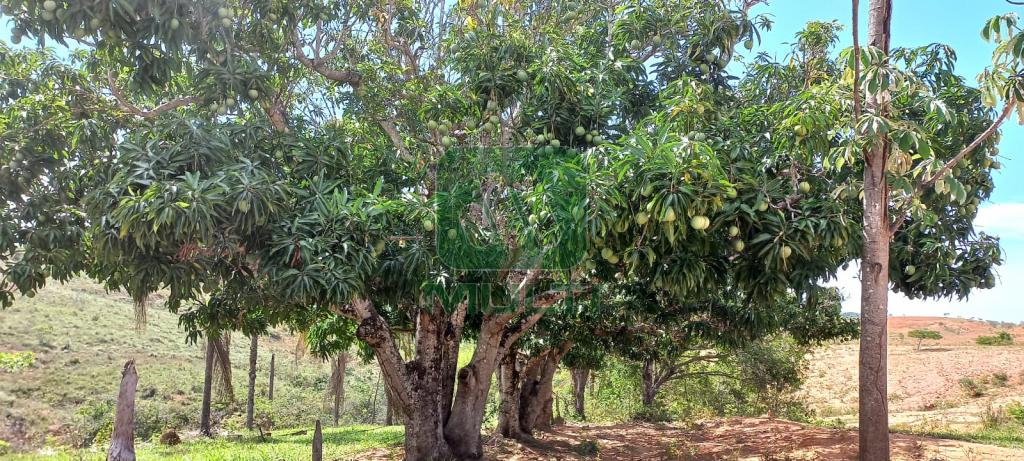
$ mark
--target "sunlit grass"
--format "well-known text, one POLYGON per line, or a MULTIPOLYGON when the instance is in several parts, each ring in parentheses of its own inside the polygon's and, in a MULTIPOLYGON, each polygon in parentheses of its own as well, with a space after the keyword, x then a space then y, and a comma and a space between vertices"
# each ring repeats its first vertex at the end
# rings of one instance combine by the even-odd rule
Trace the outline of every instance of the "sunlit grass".
MULTIPOLYGON (((307 459, 311 456, 312 428, 305 429, 277 430, 268 441, 262 441, 256 436, 230 440, 222 438, 192 440, 173 447, 141 443, 137 450, 138 461, 250 461, 307 459), (289 435, 300 431, 305 434, 289 435)), ((401 445, 404 432, 401 426, 347 426, 338 428, 324 428, 324 459, 356 459, 361 454, 372 450, 397 448, 401 445)), ((5 458, 14 461, 26 461, 45 460, 50 461, 105 460, 105 454, 100 450, 81 450, 77 451, 42 452, 16 455, 5 458)))

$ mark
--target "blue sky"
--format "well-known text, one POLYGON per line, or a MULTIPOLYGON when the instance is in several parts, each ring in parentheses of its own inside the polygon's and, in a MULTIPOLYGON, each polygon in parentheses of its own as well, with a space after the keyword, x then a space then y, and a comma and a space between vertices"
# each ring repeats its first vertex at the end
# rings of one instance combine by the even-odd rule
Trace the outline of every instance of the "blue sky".
MULTIPOLYGON (((995 289, 978 291, 965 301, 935 300, 910 300, 897 294, 890 295, 890 312, 894 315, 945 315, 1017 322, 1024 320, 1020 293, 1014 287, 1016 281, 1024 281, 1024 156, 1020 153, 1024 145, 1024 128, 1012 120, 1004 124, 1000 147, 1003 169, 994 174, 996 188, 991 200, 982 206, 975 222, 977 230, 1000 236, 1006 262, 999 268, 999 281, 995 289)), ((1011 12, 1024 13, 1024 7, 1010 5, 1004 0, 895 0, 894 4, 892 30, 892 46, 916 46, 937 42, 952 45, 958 54, 957 71, 972 82, 991 60, 992 44, 984 42, 979 35, 984 22, 995 15, 1011 12)), ((775 23, 773 29, 762 36, 763 42, 754 51, 766 51, 782 58, 788 51, 795 32, 800 31, 809 20, 837 20, 845 26, 839 48, 851 46, 851 2, 847 0, 773 0, 767 5, 758 5, 751 10, 751 14, 769 14, 775 23)), ((847 297, 843 310, 859 311, 859 281, 854 266, 840 275, 836 283, 847 297)), ((860 22, 861 44, 866 42, 867 0, 861 0, 860 22)))

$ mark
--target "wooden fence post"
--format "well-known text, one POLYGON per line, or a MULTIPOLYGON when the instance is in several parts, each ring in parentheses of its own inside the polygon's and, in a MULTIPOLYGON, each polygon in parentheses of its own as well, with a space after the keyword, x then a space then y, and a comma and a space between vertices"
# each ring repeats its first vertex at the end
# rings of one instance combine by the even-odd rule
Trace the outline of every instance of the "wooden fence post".
POLYGON ((274 387, 275 371, 275 355, 277 354, 272 353, 270 364, 268 397, 268 400, 273 400, 274 387))

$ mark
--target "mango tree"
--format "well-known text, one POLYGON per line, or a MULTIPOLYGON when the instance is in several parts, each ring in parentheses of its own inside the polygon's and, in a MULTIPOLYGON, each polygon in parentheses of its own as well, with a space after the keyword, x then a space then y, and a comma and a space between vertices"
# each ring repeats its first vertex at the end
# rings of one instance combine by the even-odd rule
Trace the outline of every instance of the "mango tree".
MULTIPOLYGON (((973 287, 994 285, 992 272, 965 261, 964 251, 935 237, 944 235, 954 242, 969 238, 971 225, 950 225, 964 218, 972 219, 980 202, 992 191, 989 170, 999 168, 997 147, 999 127, 1021 103, 1021 37, 1015 14, 997 17, 986 23, 981 36, 997 43, 992 66, 980 75, 981 89, 968 88, 952 71, 955 54, 947 47, 937 46, 914 50, 890 50, 892 0, 870 0, 867 48, 860 48, 857 32, 858 1, 853 1, 854 47, 848 55, 843 93, 851 93, 853 116, 847 126, 849 143, 841 158, 850 163, 859 157, 858 167, 863 171, 863 211, 864 243, 861 258, 862 304, 861 308, 862 334, 860 358, 860 460, 889 460, 887 400, 887 302, 889 286, 916 295, 966 296, 973 287), (918 272, 921 261, 935 266, 935 271, 918 272), (948 283, 938 281, 950 272, 957 275, 948 283), (1003 107, 996 113, 992 112, 1000 100, 1003 107)), ((999 258, 995 241, 985 246, 976 245, 968 250, 988 254, 993 261, 999 258)))

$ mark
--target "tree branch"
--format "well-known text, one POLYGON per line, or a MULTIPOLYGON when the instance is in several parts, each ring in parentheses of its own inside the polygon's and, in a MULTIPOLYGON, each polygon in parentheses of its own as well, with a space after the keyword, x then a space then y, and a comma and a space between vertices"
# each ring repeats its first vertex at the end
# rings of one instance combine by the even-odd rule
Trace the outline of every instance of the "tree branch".
MULTIPOLYGON (((329 80, 339 83, 347 84, 354 88, 358 87, 363 82, 360 73, 354 71, 329 69, 325 65, 326 60, 324 56, 321 56, 315 53, 312 57, 306 55, 303 50, 304 46, 297 29, 292 35, 296 57, 304 66, 329 80)), ((322 31, 318 30, 317 35, 314 39, 314 43, 318 43, 322 39, 321 35, 322 31)), ((334 56, 340 46, 339 44, 335 49, 329 52, 329 56, 334 56)))
POLYGON ((891 227, 890 232, 890 239, 898 231, 901 226, 908 211, 908 204, 912 203, 913 199, 923 194, 924 190, 934 184, 938 179, 942 178, 966 156, 987 139, 992 136, 1009 117, 1016 105, 1016 101, 1012 97, 1005 102, 1005 107, 1001 113, 985 131, 980 134, 967 146, 962 149, 958 154, 948 161, 937 171, 925 180, 918 183, 906 204, 894 213, 896 220, 891 227))
POLYGON ((129 101, 116 85, 116 77, 113 71, 109 71, 107 75, 109 86, 109 91, 122 109, 136 116, 144 118, 150 118, 175 109, 200 102, 201 98, 197 96, 192 96, 175 99, 164 103, 150 110, 145 110, 136 106, 129 101))

